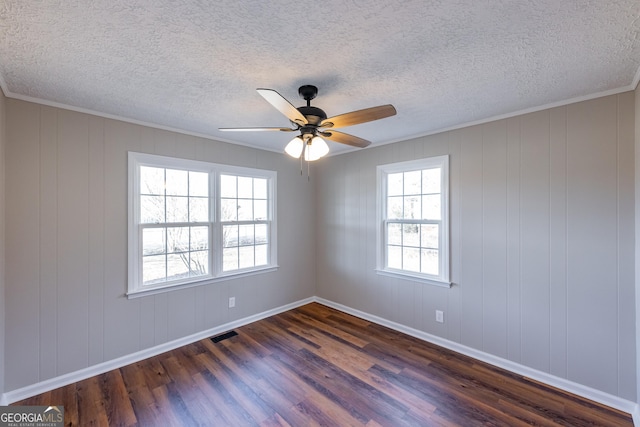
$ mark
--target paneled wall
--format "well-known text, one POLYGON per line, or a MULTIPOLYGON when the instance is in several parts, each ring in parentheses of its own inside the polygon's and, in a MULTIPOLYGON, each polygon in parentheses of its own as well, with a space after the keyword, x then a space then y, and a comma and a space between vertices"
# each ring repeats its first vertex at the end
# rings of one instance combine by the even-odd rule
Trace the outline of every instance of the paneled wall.
POLYGON ((321 297, 629 400, 636 400, 634 266, 634 92, 615 95, 330 158, 320 164, 317 182, 317 295, 321 297), (450 154, 451 269, 453 286, 449 289, 376 274, 376 165, 445 154, 450 154), (445 323, 435 323, 435 309, 444 311, 445 323))
POLYGON ((300 176, 298 163, 280 154, 217 142, 56 108, 11 99, 6 101, 7 134, 6 147, 6 347, 6 392, 138 351, 312 296, 315 292, 315 270, 313 236, 314 209, 313 186, 300 176), (127 154, 129 150, 273 170, 277 171, 279 269, 274 272, 129 300, 125 297, 127 272, 127 154), (228 309, 229 296, 236 296, 236 308, 228 309))

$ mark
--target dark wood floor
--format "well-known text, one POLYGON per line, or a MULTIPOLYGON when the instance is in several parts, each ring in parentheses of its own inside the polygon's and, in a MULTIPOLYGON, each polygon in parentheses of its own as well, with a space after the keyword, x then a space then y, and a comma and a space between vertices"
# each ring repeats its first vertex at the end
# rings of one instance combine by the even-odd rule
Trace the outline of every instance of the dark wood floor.
POLYGON ((339 426, 512 426, 529 425, 552 426, 633 426, 631 416, 562 392, 464 356, 318 304, 314 303, 237 329, 237 335, 216 343, 206 339, 137 363, 16 403, 28 405, 64 405, 66 425, 81 426, 101 425, 120 426, 236 426, 251 425, 274 426, 307 426, 316 425, 339 426))

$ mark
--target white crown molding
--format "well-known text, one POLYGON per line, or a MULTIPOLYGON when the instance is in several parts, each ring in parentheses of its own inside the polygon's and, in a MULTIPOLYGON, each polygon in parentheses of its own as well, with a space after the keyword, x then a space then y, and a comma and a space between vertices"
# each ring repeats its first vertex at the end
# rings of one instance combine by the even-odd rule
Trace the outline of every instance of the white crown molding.
POLYGON ((129 118, 80 107, 29 96, 14 93, 8 90, 0 74, 0 87, 7 98, 19 100, 62 109, 109 119, 146 127, 154 129, 163 130, 213 141, 231 144, 238 146, 242 146, 254 149, 279 153, 283 153, 283 151, 270 149, 227 139, 200 133, 144 121, 129 118))
POLYGON ((634 90, 638 87, 638 83, 640 82, 640 67, 639 67, 630 86, 631 86, 632 89, 630 90, 634 90))
MULTIPOLYGON (((493 116, 475 121, 467 122, 452 126, 410 136, 378 143, 375 147, 399 142, 412 140, 442 133, 497 121, 541 111, 599 98, 631 91, 635 90, 640 79, 640 68, 639 68, 631 84, 618 88, 564 100, 516 111, 500 115, 493 116)), ((347 151, 342 151, 336 155, 348 153, 358 149, 350 149, 347 151)))
MULTIPOLYGON (((372 148, 399 142, 408 141, 455 130, 497 121, 544 110, 563 106, 635 90, 640 80, 640 66, 631 83, 625 86, 556 102, 489 117, 444 128, 440 128, 422 133, 375 143, 372 148)), ((283 151, 261 147, 232 140, 186 130, 138 120, 56 102, 14 93, 9 90, 1 74, 0 75, 0 87, 6 97, 34 103, 63 109, 147 127, 205 139, 220 142, 261 150, 278 153, 283 153, 283 151)), ((330 152, 326 157, 336 156, 362 150, 358 148, 352 147, 335 152, 330 152)))

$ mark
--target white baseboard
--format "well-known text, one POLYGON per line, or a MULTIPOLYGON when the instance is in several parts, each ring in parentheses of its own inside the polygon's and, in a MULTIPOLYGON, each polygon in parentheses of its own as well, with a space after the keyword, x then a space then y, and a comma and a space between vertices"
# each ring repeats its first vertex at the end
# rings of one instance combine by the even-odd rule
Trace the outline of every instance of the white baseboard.
POLYGON ((25 387, 4 393, 0 397, 0 405, 6 405, 61 387, 116 369, 204 339, 254 322, 298 307, 315 301, 314 296, 305 299, 224 324, 213 328, 124 356, 92 366, 30 385, 25 387))
POLYGON ((534 380, 619 410, 631 414, 634 420, 634 425, 640 426, 640 410, 636 403, 547 373, 489 354, 437 336, 367 313, 352 308, 320 297, 315 297, 315 301, 338 310, 406 334, 451 350, 534 380))
POLYGON ((635 425, 640 427, 640 408, 638 404, 604 392, 513 362, 413 328, 318 297, 311 297, 240 319, 194 334, 150 348, 24 387, 0 395, 0 405, 5 405, 110 371, 204 339, 304 305, 313 301, 338 310, 457 352, 568 392, 616 409, 631 414, 635 425))

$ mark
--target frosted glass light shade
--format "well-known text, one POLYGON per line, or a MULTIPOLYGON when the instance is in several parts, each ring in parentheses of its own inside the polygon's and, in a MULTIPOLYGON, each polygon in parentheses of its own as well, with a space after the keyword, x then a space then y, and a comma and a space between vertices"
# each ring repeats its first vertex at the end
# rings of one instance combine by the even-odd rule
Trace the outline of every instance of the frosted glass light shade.
POLYGON ((325 141, 321 137, 316 136, 311 139, 310 144, 306 145, 305 153, 304 157, 306 161, 315 161, 329 153, 329 148, 325 141))
POLYGON ((289 142, 285 148, 285 152, 289 155, 295 158, 299 158, 302 153, 304 147, 304 143, 301 137, 297 136, 289 142))

